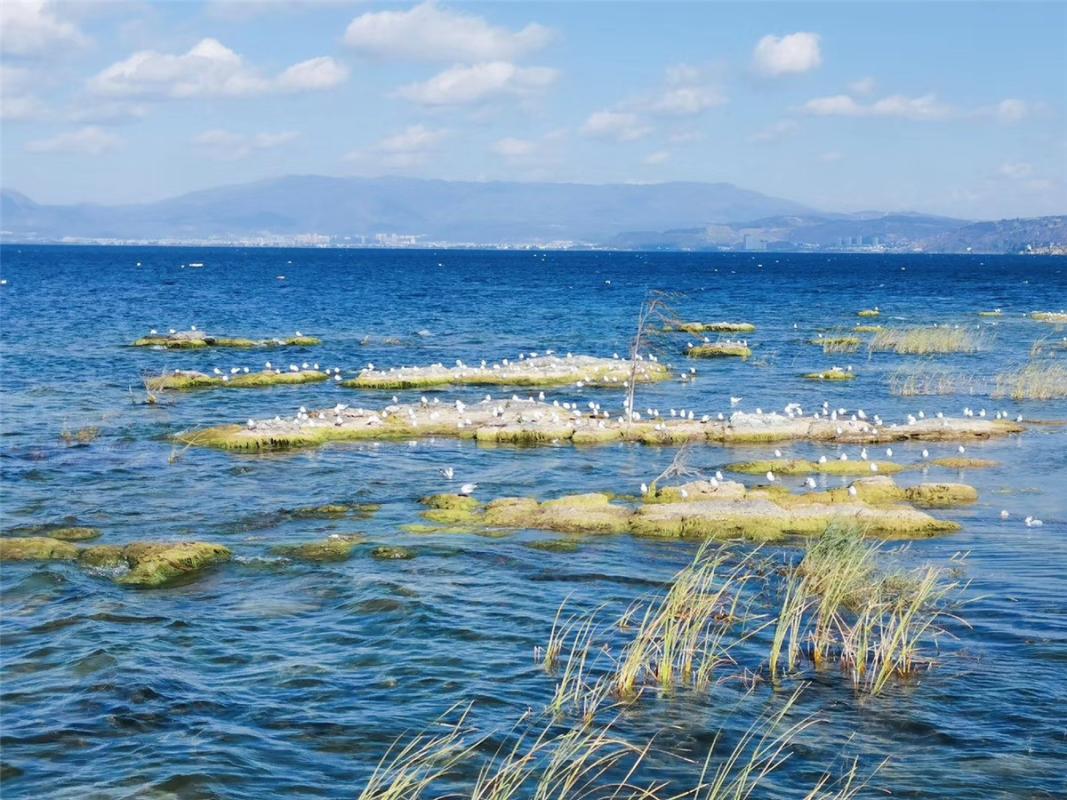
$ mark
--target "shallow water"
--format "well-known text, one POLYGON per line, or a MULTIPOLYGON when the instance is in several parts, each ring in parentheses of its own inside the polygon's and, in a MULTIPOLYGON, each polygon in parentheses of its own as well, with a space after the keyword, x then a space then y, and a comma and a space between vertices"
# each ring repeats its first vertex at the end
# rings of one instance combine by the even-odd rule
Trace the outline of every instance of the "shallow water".
MULTIPOLYGON (((896 419, 919 410, 1004 409, 1031 419, 1067 419, 1067 403, 996 401, 980 396, 898 398, 888 390, 894 372, 927 360, 887 354, 825 355, 806 340, 862 322, 854 312, 879 305, 882 325, 933 323, 981 325, 986 351, 930 360, 982 379, 1024 362, 1034 341, 1067 331, 1024 318, 1030 310, 1059 309, 1067 297, 1067 262, 1053 258, 742 254, 547 253, 4 247, 1 295, 3 529, 73 520, 102 529, 101 543, 195 538, 227 544, 237 559, 190 584, 135 592, 68 564, 4 564, 1 579, 3 796, 8 797, 335 797, 355 795, 391 739, 469 701, 479 726, 505 726, 548 701, 554 681, 533 663, 532 648, 546 641, 558 605, 622 607, 665 582, 694 555, 696 543, 592 538, 576 553, 541 552, 523 544, 547 535, 523 531, 507 537, 404 534, 398 526, 420 521, 418 498, 451 488, 438 471, 451 464, 459 480, 479 482, 479 496, 553 495, 596 490, 630 492, 669 465, 674 450, 639 446, 509 448, 446 440, 334 446, 284 454, 252 455, 173 447, 167 436, 187 428, 346 403, 383 406, 394 393, 358 392, 331 384, 170 394, 156 407, 142 404, 141 375, 175 367, 203 369, 310 361, 354 375, 360 367, 496 359, 545 348, 607 356, 626 352, 640 302, 649 289, 667 290, 684 319, 753 321, 753 359, 697 362, 697 381, 640 388, 638 406, 728 412, 732 395, 747 410, 828 403, 896 419), (145 332, 190 327, 253 338, 305 332, 323 337, 322 346, 305 350, 166 352, 123 347, 145 332), (346 563, 302 566, 269 557, 270 546, 358 531, 377 542, 413 547, 413 561, 376 561, 362 548, 346 563), (372 519, 278 519, 278 510, 346 500, 383 504, 372 519), (851 364, 860 378, 847 384, 804 383, 801 373, 851 364), (99 426, 101 435, 87 446, 66 446, 61 433, 99 426), (979 319, 976 312, 996 307, 1004 317, 979 319)), ((821 718, 765 795, 795 798, 833 761, 856 756, 867 769, 889 756, 867 791, 873 797, 1065 797, 1067 666, 1067 432, 1038 426, 1019 437, 968 446, 968 454, 1003 462, 961 477, 981 490, 978 505, 936 514, 963 522, 959 534, 911 544, 900 560, 944 564, 963 552, 967 625, 953 625, 938 668, 877 698, 858 698, 836 671, 817 677, 800 704, 821 718), (1023 526, 1028 513, 1044 519, 1043 527, 1023 526)), ((727 681, 706 696, 645 697, 622 713, 617 730, 637 742, 657 733, 656 768, 683 788, 694 782, 704 752, 719 727, 735 738, 774 695, 765 685, 743 700, 738 684, 727 681)), ((704 470, 767 453, 767 448, 701 447, 692 462, 704 470)), ((549 393, 550 400, 597 400, 617 412, 620 393, 569 389, 549 393)), ((663 359, 683 367, 684 335, 666 340, 663 359)), ((782 446, 792 456, 837 452, 838 447, 782 446)), ((922 445, 901 445, 894 460, 918 463, 922 445)), ((931 457, 955 454, 955 444, 930 446, 931 457)), ((441 397, 481 397, 482 391, 459 390, 441 397)), ((957 474, 930 469, 930 479, 953 480, 957 474)))

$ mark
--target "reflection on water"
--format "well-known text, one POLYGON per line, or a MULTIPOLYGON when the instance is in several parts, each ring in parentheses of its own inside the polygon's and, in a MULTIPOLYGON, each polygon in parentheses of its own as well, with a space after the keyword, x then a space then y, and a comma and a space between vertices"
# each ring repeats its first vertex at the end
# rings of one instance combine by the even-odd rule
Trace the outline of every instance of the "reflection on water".
MULTIPOLYGON (((593 536, 574 552, 547 552, 525 546, 547 535, 524 531, 503 537, 405 533, 400 526, 420 522, 418 498, 448 489, 441 468, 480 485, 479 496, 552 495, 597 490, 631 493, 670 464, 672 449, 636 446, 512 448, 445 440, 337 446, 260 456, 173 447, 167 435, 187 428, 349 402, 372 407, 393 395, 322 385, 182 394, 145 406, 141 376, 166 368, 225 369, 309 358, 352 375, 361 367, 493 359, 546 348, 602 355, 626 351, 640 302, 649 288, 677 292, 676 307, 686 319, 753 321, 754 359, 699 362, 697 381, 640 388, 639 405, 728 412, 732 395, 743 409, 780 409, 788 402, 865 409, 893 420, 915 411, 957 413, 965 405, 1035 418, 1067 419, 1064 401, 1014 403, 975 396, 894 398, 888 388, 899 368, 929 360, 888 354, 824 354, 806 340, 857 325, 856 310, 879 305, 883 326, 933 322, 981 326, 992 347, 985 353, 936 358, 936 364, 986 378, 1023 363, 1035 341, 1067 332, 1026 319, 1022 312, 1060 307, 1067 292, 1063 260, 1041 258, 335 251, 4 247, 2 255, 2 464, 4 529, 59 523, 100 527, 100 543, 197 538, 226 544, 236 558, 193 583, 155 591, 124 590, 103 574, 61 564, 5 564, 2 571, 3 773, 4 797, 335 797, 355 794, 391 739, 471 700, 478 725, 507 727, 527 709, 544 707, 555 683, 532 661, 560 603, 620 608, 659 586, 692 557, 695 544, 593 536), (303 331, 324 339, 315 350, 164 352, 122 347, 147 330, 190 327, 255 338, 303 331), (368 540, 350 561, 309 564, 275 558, 271 546, 359 532, 368 540), (280 511, 334 502, 380 502, 373 517, 303 518, 280 511), (859 379, 838 385, 803 382, 800 374, 851 365, 859 379), (370 559, 370 546, 412 547, 413 560, 370 559), (60 434, 93 426, 100 436, 82 446, 67 446, 60 434), (977 311, 999 307, 1005 316, 979 319, 977 311), (180 270, 192 258, 205 269, 180 270)), ((980 489, 978 505, 942 513, 963 523, 961 533, 910 545, 903 560, 944 564, 963 551, 969 604, 940 667, 877 698, 857 697, 836 671, 818 676, 800 702, 823 721, 803 737, 803 750, 775 777, 769 796, 793 797, 844 753, 872 766, 891 756, 873 783, 903 797, 1057 797, 1064 792, 1065 727, 1067 509, 1065 429, 1040 426, 1017 438, 969 445, 968 454, 1001 462, 1001 467, 964 473, 930 469, 930 479, 965 480, 980 489), (1040 528, 1022 525, 1026 514, 1045 520, 1040 528)), ((690 786, 709 743, 721 725, 735 738, 775 693, 726 681, 706 696, 648 697, 623 712, 617 730, 637 742, 658 735, 651 766, 690 786)), ((729 462, 769 456, 765 447, 703 448, 693 452, 692 466, 711 472, 729 462)), ((621 407, 622 395, 570 388, 549 397, 621 407)), ((791 457, 814 458, 840 449, 801 443, 784 448, 791 457)), ((893 460, 917 464, 922 446, 900 445, 893 460)), ((668 341, 664 358, 680 365, 683 334, 668 341)), ((930 445, 931 457, 955 455, 955 445, 930 445)), ((480 390, 459 390, 440 397, 480 398, 480 390)))

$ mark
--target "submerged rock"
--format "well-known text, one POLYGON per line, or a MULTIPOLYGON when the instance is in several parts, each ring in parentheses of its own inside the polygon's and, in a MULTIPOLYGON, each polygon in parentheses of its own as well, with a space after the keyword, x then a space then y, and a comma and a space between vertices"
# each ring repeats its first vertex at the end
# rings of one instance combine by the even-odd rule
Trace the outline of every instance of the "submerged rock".
POLYGON ((734 473, 761 475, 770 472, 782 475, 804 475, 816 473, 847 476, 864 476, 875 472, 887 474, 902 472, 906 467, 898 463, 886 461, 869 461, 860 459, 843 461, 839 459, 828 459, 824 462, 820 462, 800 459, 773 459, 736 463, 727 465, 726 469, 734 473))
POLYGON ((714 322, 710 323, 692 322, 675 322, 664 326, 664 330, 670 332, 683 332, 692 334, 713 333, 748 333, 756 330, 756 326, 750 323, 740 322, 714 322))
POLYGON ((746 343, 737 341, 726 340, 717 342, 707 342, 687 347, 686 355, 691 358, 706 358, 733 357, 748 358, 752 352, 746 343))
POLYGON ((296 371, 266 370, 254 373, 242 373, 231 375, 210 375, 195 371, 183 371, 179 370, 156 377, 149 378, 145 384, 149 391, 171 390, 187 390, 211 388, 253 388, 277 385, 290 385, 320 382, 328 380, 329 375, 324 372, 309 369, 296 371))
POLYGON ((548 552, 567 553, 577 552, 580 548, 579 542, 571 539, 548 539, 546 540, 535 540, 522 543, 527 548, 548 552))
POLYGON ((275 338, 260 340, 254 340, 246 338, 211 336, 202 331, 190 330, 163 335, 152 333, 138 339, 131 344, 135 347, 161 347, 169 349, 198 349, 211 347, 232 348, 253 348, 295 346, 306 347, 320 344, 322 340, 311 336, 297 335, 285 338, 275 338))
POLYGON ((1058 312, 1044 311, 1046 312, 1038 312, 1036 311, 1031 313, 1031 318, 1038 321, 1055 324, 1067 324, 1067 312, 1062 311, 1058 312))
POLYGON ((380 504, 355 504, 333 503, 317 506, 300 508, 283 512, 291 517, 299 519, 306 518, 334 518, 354 515, 364 519, 372 516, 380 510, 380 504))
POLYGON ((328 442, 447 437, 527 444, 550 444, 562 441, 585 444, 627 441, 655 444, 707 443, 716 444, 805 441, 845 444, 879 444, 913 440, 953 442, 1004 436, 1023 431, 1025 426, 1008 420, 976 417, 910 419, 907 423, 885 424, 863 419, 828 418, 790 414, 735 412, 718 420, 708 415, 697 418, 642 419, 629 422, 605 413, 527 399, 485 400, 470 404, 425 403, 387 406, 379 411, 341 406, 292 418, 254 420, 245 425, 225 425, 181 434, 176 438, 183 443, 227 449, 267 450, 317 446, 328 442))
POLYGON ((371 556, 376 559, 381 560, 409 560, 416 557, 416 553, 409 548, 397 546, 377 546, 371 552, 371 556))
POLYGON ((104 568, 111 568, 123 566, 128 566, 127 562, 123 553, 123 547, 116 545, 96 545, 81 549, 77 556, 79 564, 89 567, 104 568))
POLYGON ((855 374, 850 371, 835 367, 829 370, 818 372, 808 373, 804 375, 805 380, 822 381, 849 381, 855 379, 855 374))
POLYGON ((357 535, 333 536, 323 540, 292 545, 277 545, 270 550, 273 554, 296 560, 316 562, 343 561, 350 557, 356 545, 364 541, 364 537, 357 535))
POLYGON ((78 548, 71 543, 50 537, 40 536, 31 537, 0 537, 0 561, 66 560, 75 560, 78 555, 78 548))
POLYGON ((877 307, 873 309, 865 309, 857 312, 857 316, 867 318, 876 317, 880 316, 880 311, 877 307))
MULTIPOLYGON (((371 389, 405 389, 463 385, 494 386, 532 386, 543 387, 572 385, 621 388, 629 381, 632 368, 631 361, 614 358, 545 355, 510 361, 506 359, 494 364, 445 366, 440 364, 423 367, 404 367, 388 369, 365 368, 356 378, 343 382, 345 387, 371 389)), ((638 360, 635 381, 642 383, 664 381, 671 375, 666 367, 654 361, 638 360)))
POLYGON ((75 527, 65 527, 51 530, 47 534, 52 538, 67 541, 82 541, 91 540, 97 538, 101 535, 99 530, 91 527, 73 526, 75 527))
POLYGON ((200 542, 176 542, 172 543, 136 542, 123 547, 123 556, 130 567, 130 571, 116 580, 119 584, 149 588, 159 587, 195 573, 209 566, 229 560, 231 556, 230 550, 222 545, 200 542))
POLYGON ((927 463, 932 465, 956 470, 993 468, 999 466, 1000 462, 993 460, 977 458, 961 457, 945 457, 933 459, 927 463))

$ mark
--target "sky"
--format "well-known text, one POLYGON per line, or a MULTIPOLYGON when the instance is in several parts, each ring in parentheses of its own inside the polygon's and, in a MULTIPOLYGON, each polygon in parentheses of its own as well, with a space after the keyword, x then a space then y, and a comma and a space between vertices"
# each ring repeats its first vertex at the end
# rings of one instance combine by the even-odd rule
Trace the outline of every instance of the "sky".
POLYGON ((1067 213, 1067 4, 1060 2, 745 2, 429 2, 417 3, 269 0, 162 2, 3 0, 0 15, 0 185, 46 203, 150 201, 200 189, 291 174, 394 175, 447 179, 588 182, 723 181, 831 211, 911 210, 976 220, 1067 213))

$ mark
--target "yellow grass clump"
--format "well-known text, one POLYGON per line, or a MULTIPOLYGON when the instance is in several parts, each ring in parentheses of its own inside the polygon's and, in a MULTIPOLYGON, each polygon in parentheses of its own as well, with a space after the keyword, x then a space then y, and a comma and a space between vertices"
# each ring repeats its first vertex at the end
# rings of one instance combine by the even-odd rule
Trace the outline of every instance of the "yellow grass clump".
POLYGON ((931 326, 894 329, 883 329, 875 334, 869 345, 870 351, 884 351, 910 355, 927 355, 977 352, 981 346, 980 338, 971 330, 966 328, 943 326, 931 326))
POLYGON ((993 398, 1010 398, 1014 400, 1050 400, 1067 398, 1067 368, 1055 363, 1044 364, 1038 363, 1031 363, 1020 369, 999 374, 996 379, 996 387, 993 394, 993 398))

